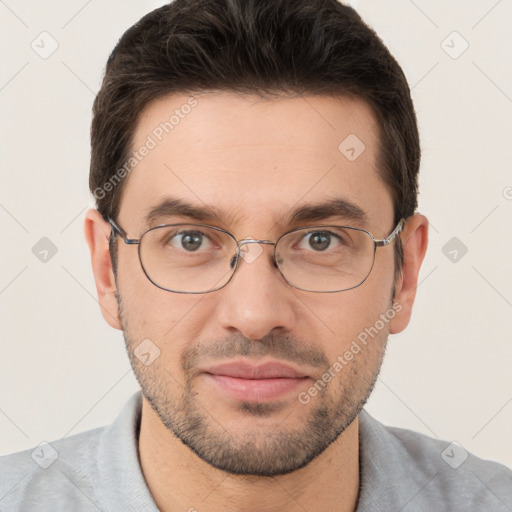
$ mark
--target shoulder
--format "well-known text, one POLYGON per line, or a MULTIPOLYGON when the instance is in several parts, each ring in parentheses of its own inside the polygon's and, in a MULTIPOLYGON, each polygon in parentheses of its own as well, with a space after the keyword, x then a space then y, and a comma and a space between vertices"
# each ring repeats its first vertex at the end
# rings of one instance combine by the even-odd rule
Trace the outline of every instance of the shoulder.
MULTIPOLYGON (((386 426, 376 420, 363 410, 359 417, 360 421, 362 468, 368 472, 373 481, 395 485, 396 493, 385 491, 385 497, 395 494, 392 499, 399 500, 404 512, 434 508, 438 511, 460 511, 468 512, 480 510, 506 511, 512 509, 512 471, 500 463, 480 458, 470 453, 458 443, 438 439, 406 429, 386 426)), ((367 486, 371 483, 366 479, 362 479, 367 486)), ((373 499, 379 499, 374 492, 373 499)))
POLYGON ((0 510, 12 511, 19 510, 29 510, 33 511, 48 510, 48 505, 55 503, 60 505, 52 510, 96 510, 92 474, 96 471, 95 464, 98 442, 105 428, 103 427, 58 440, 42 443, 34 448, 0 457, 0 510))
POLYGON ((141 413, 141 392, 137 391, 126 403, 112 424, 48 443, 43 443, 32 449, 0 457, 0 510, 7 512, 27 511, 34 512, 96 512, 100 510, 122 510, 126 512, 158 511, 144 479, 138 457, 138 437, 141 413))

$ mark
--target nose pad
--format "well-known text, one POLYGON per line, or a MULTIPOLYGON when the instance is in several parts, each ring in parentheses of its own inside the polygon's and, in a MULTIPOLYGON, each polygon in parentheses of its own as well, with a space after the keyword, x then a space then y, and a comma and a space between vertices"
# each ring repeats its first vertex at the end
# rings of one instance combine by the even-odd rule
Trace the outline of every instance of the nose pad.
POLYGON ((240 255, 245 262, 249 264, 255 262, 263 252, 262 242, 252 239, 245 239, 243 245, 240 245, 240 255))
MULTIPOLYGON (((244 257, 245 251, 240 253, 240 256, 237 254, 233 255, 233 256, 230 261, 229 266, 230 270, 232 270, 236 265, 239 258, 240 257, 249 263, 251 262, 248 257, 244 257)), ((278 255, 277 259, 272 253, 272 264, 274 268, 279 269, 279 265, 283 262, 282 258, 278 255)), ((252 261, 255 261, 253 260, 257 258, 253 258, 252 261)))
MULTIPOLYGON (((228 266, 232 270, 239 262, 239 258, 241 258, 247 263, 253 263, 264 251, 262 245, 275 245, 275 243, 267 240, 258 240, 250 237, 240 241, 237 253, 233 255, 228 266)), ((278 254, 276 259, 274 252, 272 254, 272 266, 279 270, 279 264, 283 261, 278 254)))

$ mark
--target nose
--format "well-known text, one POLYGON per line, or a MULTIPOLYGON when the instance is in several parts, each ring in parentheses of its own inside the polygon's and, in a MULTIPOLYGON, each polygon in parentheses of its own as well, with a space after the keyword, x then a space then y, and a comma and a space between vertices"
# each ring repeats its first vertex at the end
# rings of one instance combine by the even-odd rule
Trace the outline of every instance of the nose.
POLYGON ((296 322, 298 313, 294 294, 274 263, 273 254, 274 245, 270 242, 256 243, 252 242, 240 246, 241 255, 238 267, 230 282, 223 289, 219 290, 219 300, 217 312, 221 328, 231 332, 237 331, 249 339, 259 340, 273 331, 287 332, 293 329, 296 322))

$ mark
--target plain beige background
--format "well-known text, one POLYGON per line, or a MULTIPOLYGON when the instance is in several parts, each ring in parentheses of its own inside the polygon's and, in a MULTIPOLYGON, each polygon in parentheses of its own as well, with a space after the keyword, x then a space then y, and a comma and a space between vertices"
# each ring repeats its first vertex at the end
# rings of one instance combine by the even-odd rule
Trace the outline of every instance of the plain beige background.
MULTIPOLYGON (((392 336, 378 384, 367 407, 381 422, 417 430, 450 442, 455 440, 472 453, 512 466, 512 264, 512 143, 512 2, 508 0, 360 0, 352 3, 383 39, 403 67, 411 85, 420 124, 423 151, 420 209, 431 220, 430 245, 421 275, 415 312, 410 327, 400 335, 392 336)), ((111 422, 131 394, 138 389, 127 358, 121 333, 108 327, 100 315, 82 227, 84 210, 92 204, 88 190, 89 134, 92 101, 98 89, 108 55, 123 32, 142 15, 165 2, 152 0, 23 0, 0 0, 0 33, 2 61, 0 72, 0 142, 1 146, 0 217, 2 237, 0 275, 1 340, 0 453, 16 451, 111 422), (56 247, 44 263, 36 255, 43 236, 56 247), (57 45, 53 54, 40 56, 57 45)))

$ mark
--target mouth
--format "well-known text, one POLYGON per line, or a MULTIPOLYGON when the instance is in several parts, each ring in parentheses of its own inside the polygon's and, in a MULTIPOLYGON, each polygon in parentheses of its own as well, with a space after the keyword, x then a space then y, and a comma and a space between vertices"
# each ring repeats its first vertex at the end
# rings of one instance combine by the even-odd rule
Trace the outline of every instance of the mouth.
POLYGON ((237 400, 256 402, 266 402, 278 399, 286 396, 303 384, 310 377, 303 372, 288 365, 278 362, 269 362, 258 365, 253 365, 240 361, 216 365, 203 370, 204 375, 215 388, 237 400))

